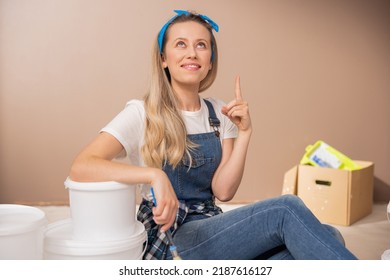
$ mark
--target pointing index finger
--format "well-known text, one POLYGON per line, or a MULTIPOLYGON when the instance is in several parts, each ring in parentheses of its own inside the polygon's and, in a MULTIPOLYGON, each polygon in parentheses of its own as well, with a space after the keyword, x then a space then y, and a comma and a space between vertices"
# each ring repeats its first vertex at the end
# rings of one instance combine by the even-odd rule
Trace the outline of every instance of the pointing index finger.
POLYGON ((241 92, 240 83, 240 78, 239 74, 236 78, 235 85, 235 96, 237 101, 241 101, 243 100, 241 92))

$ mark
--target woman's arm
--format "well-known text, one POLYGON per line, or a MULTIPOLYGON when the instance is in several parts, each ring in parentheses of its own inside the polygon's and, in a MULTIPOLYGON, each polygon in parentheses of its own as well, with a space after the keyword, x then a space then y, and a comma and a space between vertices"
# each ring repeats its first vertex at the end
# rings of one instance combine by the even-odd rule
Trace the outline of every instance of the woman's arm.
POLYGON ((153 186, 155 190, 158 206, 154 210, 154 218, 157 224, 163 224, 162 230, 168 229, 174 222, 178 205, 177 198, 169 179, 163 171, 157 168, 143 167, 112 161, 124 148, 118 140, 109 133, 102 132, 86 147, 80 153, 75 159, 71 167, 70 174, 70 178, 75 181, 82 182, 90 182, 113 181, 130 184, 149 184, 153 186))
POLYGON ((249 111, 248 103, 243 100, 240 87, 240 79, 238 75, 236 79, 235 99, 222 108, 222 113, 228 117, 238 128, 238 136, 236 140, 232 139, 224 139, 222 145, 222 160, 213 178, 212 187, 214 195, 221 201, 228 201, 233 198, 241 182, 244 170, 247 152, 252 131, 251 121, 249 111))
POLYGON ((150 183, 151 178, 154 170, 126 164, 118 162, 112 161, 123 149, 123 147, 119 141, 109 133, 102 132, 86 147, 77 155, 71 167, 70 174, 70 178, 75 181, 82 182, 116 181, 129 184, 135 184, 150 183))

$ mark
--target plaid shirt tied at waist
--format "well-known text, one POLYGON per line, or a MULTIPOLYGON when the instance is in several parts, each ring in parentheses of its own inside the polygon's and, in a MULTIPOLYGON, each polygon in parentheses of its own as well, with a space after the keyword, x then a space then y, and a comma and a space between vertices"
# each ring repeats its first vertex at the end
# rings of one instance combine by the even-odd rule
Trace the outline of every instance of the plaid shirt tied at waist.
MULTIPOLYGON (((165 233, 160 233, 160 226, 156 224, 153 218, 152 208, 154 207, 153 202, 144 199, 140 205, 137 215, 137 219, 144 224, 148 238, 147 243, 143 259, 148 260, 159 260, 166 259, 170 244, 165 233)), ((183 201, 179 201, 179 206, 175 221, 171 228, 172 237, 180 226, 181 226, 188 215, 198 214, 210 217, 222 213, 222 209, 215 205, 214 201, 207 201, 190 205, 187 204, 183 201)))

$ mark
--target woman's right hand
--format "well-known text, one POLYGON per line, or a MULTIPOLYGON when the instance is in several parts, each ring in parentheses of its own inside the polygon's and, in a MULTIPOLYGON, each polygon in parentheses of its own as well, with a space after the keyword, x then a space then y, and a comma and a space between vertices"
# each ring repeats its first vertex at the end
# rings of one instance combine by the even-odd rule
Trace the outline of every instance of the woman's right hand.
POLYGON ((157 206, 153 208, 154 221, 159 225, 162 225, 160 231, 164 232, 170 228, 175 221, 178 209, 179 203, 174 190, 168 177, 162 170, 158 169, 154 169, 151 182, 151 186, 153 187, 157 204, 157 206))

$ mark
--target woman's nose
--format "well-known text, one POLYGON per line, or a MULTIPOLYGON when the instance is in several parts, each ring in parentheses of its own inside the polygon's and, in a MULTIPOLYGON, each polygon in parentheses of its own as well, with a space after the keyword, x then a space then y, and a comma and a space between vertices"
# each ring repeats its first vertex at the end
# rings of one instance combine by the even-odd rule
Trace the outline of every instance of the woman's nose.
POLYGON ((197 56, 195 47, 188 47, 187 50, 187 57, 190 58, 196 58, 197 56))

